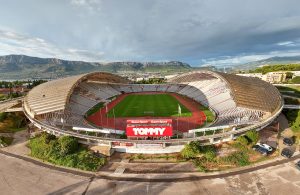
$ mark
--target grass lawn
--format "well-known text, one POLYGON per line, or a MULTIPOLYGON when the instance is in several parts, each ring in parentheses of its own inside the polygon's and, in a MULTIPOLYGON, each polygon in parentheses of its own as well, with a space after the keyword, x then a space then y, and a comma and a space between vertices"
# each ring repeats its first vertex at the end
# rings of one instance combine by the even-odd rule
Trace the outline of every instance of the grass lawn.
POLYGON ((26 130, 27 128, 28 127, 24 127, 16 128, 10 127, 9 129, 8 127, 8 132, 10 132, 14 133, 20 131, 26 130))
POLYGON ((207 119, 206 118, 208 124, 209 123, 210 123, 214 121, 215 120, 215 116, 213 112, 209 110, 210 109, 206 107, 201 105, 200 107, 200 111, 201 109, 204 113, 207 119))
POLYGON ((284 98, 284 102, 285 104, 300 105, 300 100, 298 99, 291 98, 287 97, 284 98))
POLYGON ((181 116, 191 116, 192 114, 185 106, 178 102, 176 98, 168 94, 146 94, 144 95, 130 95, 126 96, 123 100, 112 109, 108 113, 108 117, 114 117, 113 112, 115 113, 115 117, 139 117, 148 116, 161 117, 178 116, 178 103, 181 108, 181 116))
POLYGON ((6 95, 0 93, 0 101, 2 101, 6 100, 6 95))
POLYGON ((280 91, 292 91, 299 92, 300 90, 300 86, 297 86, 289 85, 287 86, 276 86, 276 88, 280 91))
POLYGON ((295 97, 300 98, 300 87, 298 86, 276 86, 277 88, 283 95, 287 95, 295 97))
POLYGON ((16 128, 10 127, 5 124, 3 126, 3 122, 1 125, 0 123, 0 133, 15 133, 19 131, 22 131, 27 129, 26 127, 16 128))

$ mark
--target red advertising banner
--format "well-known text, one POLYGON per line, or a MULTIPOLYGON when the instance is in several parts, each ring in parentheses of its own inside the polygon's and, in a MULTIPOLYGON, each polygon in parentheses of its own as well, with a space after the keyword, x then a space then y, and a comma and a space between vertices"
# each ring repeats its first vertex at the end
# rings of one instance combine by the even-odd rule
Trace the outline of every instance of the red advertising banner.
POLYGON ((147 119, 143 120, 127 120, 126 134, 130 137, 155 137, 172 136, 172 129, 173 131, 172 124, 172 119, 147 119))
POLYGON ((127 136, 136 136, 134 137, 141 136, 145 137, 150 136, 172 136, 172 127, 170 126, 162 126, 158 127, 148 126, 137 127, 127 126, 126 128, 126 132, 127 136))
POLYGON ((172 124, 172 119, 142 119, 138 120, 127 120, 127 124, 167 124, 165 123, 169 124, 172 124))

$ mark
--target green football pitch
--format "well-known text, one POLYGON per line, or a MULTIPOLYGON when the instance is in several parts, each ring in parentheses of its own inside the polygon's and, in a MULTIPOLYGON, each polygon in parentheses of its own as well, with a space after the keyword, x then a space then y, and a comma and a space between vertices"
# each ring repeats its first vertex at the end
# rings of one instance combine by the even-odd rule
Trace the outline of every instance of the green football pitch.
POLYGON ((178 116, 178 103, 181 108, 181 116, 192 116, 192 113, 174 97, 168 94, 155 94, 133 95, 133 94, 127 96, 119 103, 112 109, 108 113, 108 117, 122 117, 139 117, 148 116, 161 117, 178 116))

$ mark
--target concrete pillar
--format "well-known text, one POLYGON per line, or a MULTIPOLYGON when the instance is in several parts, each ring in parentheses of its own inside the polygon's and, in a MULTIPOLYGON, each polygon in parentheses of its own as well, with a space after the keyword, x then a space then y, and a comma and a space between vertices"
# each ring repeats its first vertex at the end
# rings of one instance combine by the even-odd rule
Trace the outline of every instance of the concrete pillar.
POLYGON ((235 139, 234 138, 234 134, 231 134, 230 137, 231 140, 235 139))

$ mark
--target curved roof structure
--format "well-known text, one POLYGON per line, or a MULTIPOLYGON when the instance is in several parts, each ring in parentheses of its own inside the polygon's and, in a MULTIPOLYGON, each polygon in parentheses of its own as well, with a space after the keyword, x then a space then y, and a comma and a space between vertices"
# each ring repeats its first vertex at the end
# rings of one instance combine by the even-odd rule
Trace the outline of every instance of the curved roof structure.
POLYGON ((42 84, 32 89, 28 94, 25 99, 25 106, 28 110, 33 116, 52 112, 57 111, 64 110, 74 89, 77 85, 83 81, 87 80, 108 83, 129 83, 129 80, 114 74, 103 72, 92 72, 94 73, 83 74, 64 78, 50 81, 42 84))
POLYGON ((231 90, 231 94, 237 106, 246 108, 259 110, 272 113, 281 105, 281 96, 278 90, 272 85, 268 83, 257 78, 253 78, 240 76, 232 74, 228 74, 219 72, 207 71, 195 71, 180 75, 169 80, 169 82, 176 83, 187 83, 194 82, 200 80, 207 80, 215 78, 219 78, 226 82, 228 86, 231 90))
POLYGON ((232 93, 234 97, 234 99, 238 106, 254 109, 261 110, 273 113, 278 107, 281 103, 281 96, 277 88, 270 84, 257 78, 249 77, 245 77, 231 74, 217 73, 220 75, 228 82, 231 89, 232 89, 232 93))
MULTIPOLYGON (((219 79, 222 80, 230 91, 230 95, 238 107, 249 109, 258 110, 271 113, 275 112, 281 105, 281 98, 280 94, 276 88, 270 84, 255 78, 251 78, 228 74, 210 71, 193 71, 195 72, 186 73, 173 78, 168 81, 171 83, 180 83, 193 86, 193 83, 198 81, 219 79)), ((33 116, 49 113, 57 111, 65 110, 67 105, 74 90, 79 84, 85 81, 103 83, 118 83, 127 84, 131 82, 127 79, 114 74, 103 72, 95 72, 93 73, 83 74, 50 81, 36 87, 29 92, 25 99, 25 109, 33 116)))

